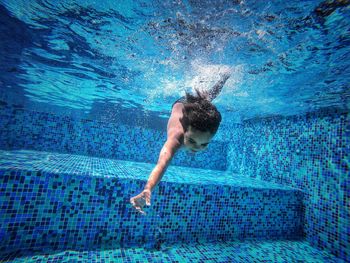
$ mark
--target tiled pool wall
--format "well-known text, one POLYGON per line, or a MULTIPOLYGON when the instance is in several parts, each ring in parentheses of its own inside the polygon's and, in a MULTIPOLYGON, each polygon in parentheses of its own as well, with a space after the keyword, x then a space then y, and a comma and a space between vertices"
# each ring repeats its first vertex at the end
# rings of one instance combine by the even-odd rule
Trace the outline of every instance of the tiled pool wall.
POLYGON ((305 232, 308 240, 316 247, 330 251, 335 255, 343 259, 350 259, 350 191, 349 160, 350 144, 349 137, 350 133, 349 114, 330 112, 332 113, 323 112, 303 116, 283 118, 274 118, 244 122, 239 130, 235 129, 231 136, 240 138, 230 145, 228 160, 228 168, 234 171, 244 175, 303 189, 304 193, 305 217, 305 232))
MULTIPOLYGON (((309 241, 316 247, 330 251, 335 255, 346 260, 350 257, 350 221, 349 202, 350 198, 349 159, 349 115, 340 113, 314 114, 296 117, 280 118, 272 118, 229 125, 223 124, 208 151, 196 157, 180 152, 171 164, 196 167, 230 171, 303 189, 305 194, 304 200, 306 219, 304 230, 309 241), (228 145, 224 142, 228 139, 232 142, 228 145)), ((107 123, 84 119, 76 119, 47 113, 30 111, 2 106, 0 122, 1 149, 29 149, 79 154, 155 163, 165 138, 165 133, 161 131, 111 123, 107 123)))
POLYGON ((230 240, 237 238, 286 238, 297 239, 301 237, 302 227, 301 204, 302 192, 285 189, 253 188, 222 185, 202 185, 161 182, 153 193, 151 208, 146 209, 148 216, 142 216, 131 208, 128 198, 137 194, 144 185, 144 180, 127 179, 129 171, 121 168, 121 178, 91 177, 72 174, 57 174, 39 171, 11 170, 1 170, 0 183, 2 194, 0 198, 2 212, 0 234, 0 246, 2 253, 12 253, 24 249, 29 249, 33 252, 47 247, 53 250, 107 248, 112 248, 119 245, 127 247, 149 245, 151 249, 159 243, 171 243, 199 241, 230 240))
MULTIPOLYGON (((161 149, 166 139, 166 127, 162 131, 133 126, 135 127, 112 122, 111 123, 95 121, 90 119, 75 119, 71 117, 42 112, 38 112, 25 110, 4 105, 0 107, 0 148, 9 150, 14 149, 26 149, 69 153, 124 160, 130 160, 134 161, 156 163, 161 149)), ((172 160, 172 164, 176 165, 218 170, 226 170, 226 161, 227 143, 217 140, 210 144, 207 151, 194 155, 181 150, 177 153, 176 157, 172 160)))

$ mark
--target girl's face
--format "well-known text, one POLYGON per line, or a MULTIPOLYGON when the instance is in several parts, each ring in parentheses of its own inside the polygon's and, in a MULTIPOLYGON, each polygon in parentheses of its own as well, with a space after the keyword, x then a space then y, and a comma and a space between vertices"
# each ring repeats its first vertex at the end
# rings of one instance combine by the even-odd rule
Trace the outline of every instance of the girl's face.
POLYGON ((184 146, 189 150, 192 152, 195 152, 203 150, 207 147, 212 138, 213 138, 214 134, 210 133, 209 131, 203 132, 196 129, 191 126, 189 126, 187 131, 184 134, 184 146))

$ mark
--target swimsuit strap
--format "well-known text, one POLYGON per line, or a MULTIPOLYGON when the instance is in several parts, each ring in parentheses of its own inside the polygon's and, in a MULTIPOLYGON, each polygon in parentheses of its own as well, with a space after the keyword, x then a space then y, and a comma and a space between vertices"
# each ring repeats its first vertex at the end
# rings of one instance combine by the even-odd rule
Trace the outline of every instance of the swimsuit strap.
POLYGON ((183 103, 183 104, 187 103, 186 96, 184 96, 180 98, 175 101, 172 105, 172 107, 177 103, 183 103))

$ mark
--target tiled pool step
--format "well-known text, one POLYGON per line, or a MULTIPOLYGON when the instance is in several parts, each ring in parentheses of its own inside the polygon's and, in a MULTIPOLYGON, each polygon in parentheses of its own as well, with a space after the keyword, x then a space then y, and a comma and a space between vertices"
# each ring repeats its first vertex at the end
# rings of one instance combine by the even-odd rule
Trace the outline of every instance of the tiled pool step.
POLYGON ((0 151, 0 213, 0 250, 4 253, 24 248, 45 247, 53 249, 90 249, 94 248, 113 249, 117 247, 140 246, 155 246, 163 242, 183 242, 225 240, 266 237, 273 238, 301 238, 303 229, 302 194, 299 190, 223 172, 171 166, 154 192, 152 198, 152 205, 148 210, 147 216, 143 216, 132 209, 129 203, 130 197, 136 195, 143 187, 153 166, 149 164, 95 158, 82 156, 29 151, 0 151))
POLYGON ((182 263, 192 262, 205 263, 252 262, 292 262, 315 263, 339 263, 343 261, 326 252, 311 247, 306 241, 299 241, 277 240, 272 241, 260 240, 250 240, 248 241, 229 241, 217 243, 205 243, 177 244, 166 246, 162 250, 156 251, 147 250, 143 248, 119 248, 107 250, 92 250, 74 251, 70 250, 62 251, 18 251, 18 254, 9 254, 4 257, 2 263, 44 263, 49 262, 53 263, 88 262, 132 263, 137 262, 182 263))

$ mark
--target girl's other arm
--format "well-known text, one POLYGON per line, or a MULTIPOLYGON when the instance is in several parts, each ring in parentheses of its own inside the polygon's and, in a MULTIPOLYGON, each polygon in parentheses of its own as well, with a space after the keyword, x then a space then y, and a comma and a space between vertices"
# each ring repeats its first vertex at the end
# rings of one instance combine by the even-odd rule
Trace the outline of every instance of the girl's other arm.
POLYGON ((222 89, 225 83, 230 76, 230 73, 226 73, 222 75, 220 80, 208 91, 208 100, 211 101, 215 99, 218 96, 222 89))

